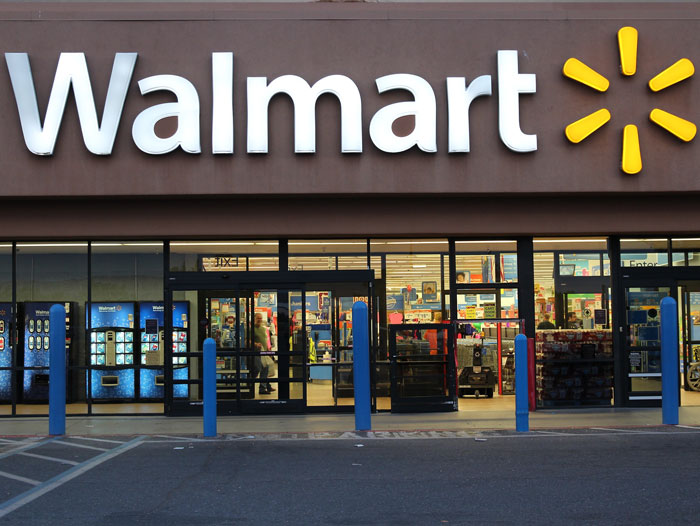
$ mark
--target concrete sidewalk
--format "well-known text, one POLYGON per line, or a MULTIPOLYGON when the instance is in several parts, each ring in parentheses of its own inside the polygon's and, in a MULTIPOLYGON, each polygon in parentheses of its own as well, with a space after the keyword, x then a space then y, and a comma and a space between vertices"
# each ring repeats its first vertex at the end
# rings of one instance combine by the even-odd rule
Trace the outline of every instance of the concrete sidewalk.
MULTIPOLYGON (((456 431, 515 430, 515 415, 509 411, 461 411, 448 413, 397 414, 381 413, 372 415, 372 431, 456 431)), ((135 416, 78 416, 66 418, 66 435, 114 436, 119 435, 178 435, 195 436, 202 435, 203 429, 202 417, 135 416)), ((272 433, 312 433, 353 431, 355 427, 354 414, 308 414, 304 415, 280 415, 228 416, 218 418, 218 434, 242 433, 259 434, 272 433)), ((662 422, 661 408, 605 409, 543 410, 530 413, 530 429, 540 429, 659 426, 662 422)), ((48 417, 43 417, 0 418, 0 436, 6 437, 21 436, 46 436, 48 432, 48 417)), ((700 407, 681 407, 679 425, 700 426, 700 407)))

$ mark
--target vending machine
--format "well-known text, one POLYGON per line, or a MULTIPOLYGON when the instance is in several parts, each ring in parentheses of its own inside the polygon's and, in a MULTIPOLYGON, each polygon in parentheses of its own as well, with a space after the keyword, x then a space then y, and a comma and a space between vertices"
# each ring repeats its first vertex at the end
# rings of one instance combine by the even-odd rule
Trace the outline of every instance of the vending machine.
MULTIPOLYGON (((10 336, 12 305, 9 303, 0 303, 0 368, 8 368, 12 367, 12 348, 10 340, 10 336)), ((11 393, 12 383, 12 371, 8 369, 6 370, 0 370, 0 401, 7 401, 11 400, 12 392, 11 393)))
POLYGON ((94 367, 89 371, 88 396, 94 400, 133 400, 135 396, 135 362, 134 358, 135 326, 135 302, 116 302, 114 303, 93 303, 89 305, 88 334, 89 355, 90 365, 94 367))
MULTIPOLYGON (((139 393, 140 399, 162 399, 164 395, 164 357, 165 353, 164 342, 164 302, 139 302, 140 352, 139 393)), ((173 316, 172 320, 173 378, 184 380, 188 378, 188 362, 187 357, 189 337, 189 301, 177 301, 173 303, 173 316)), ((175 384, 173 392, 175 398, 182 398, 187 397, 187 384, 175 384)))
MULTIPOLYGON (((25 402, 48 402, 49 390, 49 380, 50 308, 57 303, 64 305, 66 312, 66 340, 65 344, 66 352, 66 365, 70 364, 70 358, 72 343, 72 325, 71 321, 74 310, 74 304, 67 302, 26 302, 18 304, 20 325, 19 330, 20 341, 19 345, 23 355, 22 362, 24 369, 22 378, 23 386, 21 399, 25 402)), ((68 374, 67 379, 67 392, 71 392, 68 374)))

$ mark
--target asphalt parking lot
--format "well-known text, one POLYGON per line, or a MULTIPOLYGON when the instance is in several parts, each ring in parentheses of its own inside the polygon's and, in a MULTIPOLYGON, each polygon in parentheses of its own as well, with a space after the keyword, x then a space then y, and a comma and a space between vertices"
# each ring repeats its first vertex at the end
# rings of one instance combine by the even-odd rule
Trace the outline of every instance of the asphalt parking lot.
POLYGON ((165 523, 169 525, 290 524, 387 524, 582 523, 659 524, 671 521, 694 522, 692 506, 699 481, 692 464, 700 447, 700 428, 667 426, 655 428, 601 428, 541 430, 523 434, 503 431, 477 432, 422 431, 373 433, 245 434, 228 434, 211 440, 193 436, 77 437, 1 439, 0 450, 0 520, 3 525, 82 524, 108 525, 165 523))

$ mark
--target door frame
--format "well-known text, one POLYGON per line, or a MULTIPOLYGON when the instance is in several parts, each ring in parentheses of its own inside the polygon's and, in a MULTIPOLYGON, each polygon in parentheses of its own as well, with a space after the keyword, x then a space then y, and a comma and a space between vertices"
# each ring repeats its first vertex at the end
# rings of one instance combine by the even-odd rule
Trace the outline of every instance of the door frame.
MULTIPOLYGON (((661 407, 662 400, 659 394, 659 399, 630 399, 629 380, 629 358, 627 338, 627 309, 626 290, 630 288, 669 288, 672 297, 678 302, 678 288, 680 280, 674 279, 665 272, 651 275, 636 277, 629 275, 623 275, 619 283, 618 293, 613 295, 614 299, 615 321, 613 325, 614 335, 613 339, 616 352, 616 378, 619 370, 619 380, 615 380, 615 406, 638 407, 661 407)), ((680 376, 678 388, 680 389, 680 376)))
MULTIPOLYGON (((301 291, 303 301, 307 288, 313 290, 320 284, 345 283, 367 283, 367 291, 371 291, 374 278, 374 270, 333 270, 329 271, 286 271, 220 272, 171 272, 165 276, 164 298, 165 312, 172 311, 173 291, 236 291, 240 299, 240 291, 265 290, 301 291)), ((165 389, 164 408, 166 416, 202 415, 202 403, 198 401, 184 401, 173 399, 173 392, 172 335, 172 318, 165 315, 165 332, 164 336, 165 356, 165 389)), ((237 399, 235 404, 220 404, 218 412, 222 414, 263 413, 300 413, 309 411, 306 398, 306 386, 304 382, 303 398, 299 400, 286 400, 282 403, 266 403, 262 401, 237 399)), ((201 356, 201 351, 195 351, 190 348, 189 358, 201 356)), ((282 321, 289 326, 289 319, 282 321)), ((307 368, 304 364, 304 375, 307 368)))

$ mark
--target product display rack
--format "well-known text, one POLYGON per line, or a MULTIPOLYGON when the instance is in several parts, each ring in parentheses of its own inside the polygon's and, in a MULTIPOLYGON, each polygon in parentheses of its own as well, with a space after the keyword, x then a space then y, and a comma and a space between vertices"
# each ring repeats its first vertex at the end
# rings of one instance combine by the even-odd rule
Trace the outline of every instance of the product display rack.
POLYGON ((612 404, 614 363, 612 348, 612 332, 604 330, 543 330, 536 333, 536 395, 537 407, 609 406, 612 404))
POLYGON ((85 372, 88 376, 86 386, 88 398, 95 402, 134 401, 137 393, 136 377, 138 333, 135 327, 135 302, 94 302, 86 304, 86 315, 88 327, 86 339, 88 350, 87 356, 90 369, 85 372))
MULTIPOLYGON (((18 304, 20 325, 19 336, 19 347, 22 351, 22 364, 25 369, 20 379, 23 386, 21 396, 22 402, 33 402, 44 403, 48 401, 49 389, 49 367, 50 323, 50 308, 56 304, 63 304, 66 311, 66 364, 71 365, 72 333, 73 328, 72 318, 75 308, 72 302, 26 302, 18 304)), ((71 377, 67 374, 67 393, 71 392, 71 377)))
MULTIPOLYGON (((138 393, 140 400, 158 401, 163 399, 165 393, 164 380, 165 372, 164 368, 165 360, 164 333, 164 305, 162 301, 154 302, 150 301, 138 303, 139 330, 138 393), (152 328, 154 332, 148 332, 146 320, 153 320, 152 328)), ((173 379, 185 381, 188 377, 188 360, 187 355, 189 344, 189 301, 177 301, 173 303, 172 326, 173 379)), ((188 394, 187 384, 174 384, 173 389, 174 398, 185 398, 188 394)))

